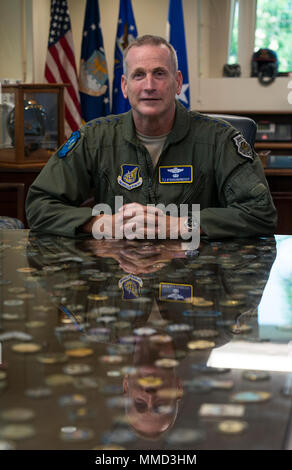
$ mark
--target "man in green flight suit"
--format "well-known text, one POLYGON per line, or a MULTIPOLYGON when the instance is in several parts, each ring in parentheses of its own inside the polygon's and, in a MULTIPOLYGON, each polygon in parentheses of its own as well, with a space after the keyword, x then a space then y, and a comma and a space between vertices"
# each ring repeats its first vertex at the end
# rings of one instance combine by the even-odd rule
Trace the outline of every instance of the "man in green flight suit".
POLYGON ((182 75, 178 69, 176 53, 169 43, 160 37, 147 35, 139 38, 128 46, 124 60, 124 73, 121 84, 124 96, 129 99, 132 109, 127 113, 94 120, 87 123, 68 140, 50 159, 30 188, 26 203, 27 218, 31 229, 41 232, 73 237, 91 233, 95 236, 115 237, 127 234, 127 228, 135 226, 136 238, 146 238, 149 232, 159 237, 159 223, 163 220, 165 224, 165 237, 172 237, 174 227, 181 238, 197 226, 197 221, 191 217, 193 204, 200 204, 200 233, 210 238, 267 235, 275 231, 277 215, 259 158, 240 133, 226 122, 214 119, 193 111, 187 111, 175 98, 182 90, 182 75), (92 212, 91 208, 81 206, 93 191, 95 204, 105 204, 111 210, 102 212, 92 212), (169 214, 159 208, 159 204, 178 207, 189 206, 189 214, 169 214), (117 207, 117 197, 122 203, 117 207))

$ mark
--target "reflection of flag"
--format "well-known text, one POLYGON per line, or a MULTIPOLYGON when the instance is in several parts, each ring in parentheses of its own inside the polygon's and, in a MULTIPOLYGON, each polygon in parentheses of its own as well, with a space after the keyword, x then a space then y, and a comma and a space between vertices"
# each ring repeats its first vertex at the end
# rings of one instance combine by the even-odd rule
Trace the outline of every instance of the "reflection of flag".
POLYGON ((124 98, 121 89, 121 77, 123 73, 123 52, 131 41, 132 42, 137 36, 137 31, 135 21, 131 4, 131 0, 120 0, 120 6, 118 24, 115 47, 114 74, 112 105, 112 113, 117 114, 125 112, 130 109, 129 101, 124 98))
POLYGON ((109 91, 108 72, 103 43, 103 39, 100 24, 100 18, 98 0, 87 0, 84 22, 80 68, 79 86, 81 101, 82 115, 82 119, 86 122, 97 117, 104 116, 110 113, 109 100, 109 91))
POLYGON ((67 4, 67 0, 51 0, 51 12, 49 38, 47 55, 45 69, 45 77, 48 83, 66 83, 71 85, 65 88, 64 93, 65 115, 65 134, 68 138, 71 133, 80 127, 81 122, 80 99, 78 89, 78 83, 71 27, 70 19, 67 4))
POLYGON ((169 0, 168 25, 168 40, 173 47, 176 51, 178 56, 178 63, 179 69, 182 73, 183 77, 183 84, 181 93, 177 97, 182 104, 188 109, 190 108, 189 87, 188 69, 187 60, 187 55, 185 38, 184 25, 183 11, 182 0, 169 0))

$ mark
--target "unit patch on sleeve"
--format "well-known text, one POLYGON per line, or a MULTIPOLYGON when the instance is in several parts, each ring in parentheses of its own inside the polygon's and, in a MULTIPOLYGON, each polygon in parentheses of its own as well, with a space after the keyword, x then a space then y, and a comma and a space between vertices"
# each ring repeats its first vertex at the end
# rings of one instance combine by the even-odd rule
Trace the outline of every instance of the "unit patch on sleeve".
POLYGON ((75 133, 74 131, 68 140, 67 140, 58 152, 57 154, 59 158, 64 158, 72 148, 73 148, 80 138, 80 133, 79 131, 75 131, 75 133))
POLYGON ((142 179, 140 176, 140 170, 138 166, 125 164, 121 166, 121 173, 118 177, 117 180, 120 185, 129 190, 131 190, 142 185, 142 179))
POLYGON ((236 136, 232 138, 233 141, 235 145, 237 153, 242 156, 249 159, 253 160, 253 153, 252 149, 250 145, 244 138, 242 135, 243 134, 237 134, 236 136))
POLYGON ((165 184, 170 183, 193 183, 193 165, 180 165, 178 166, 159 166, 159 183, 165 184))

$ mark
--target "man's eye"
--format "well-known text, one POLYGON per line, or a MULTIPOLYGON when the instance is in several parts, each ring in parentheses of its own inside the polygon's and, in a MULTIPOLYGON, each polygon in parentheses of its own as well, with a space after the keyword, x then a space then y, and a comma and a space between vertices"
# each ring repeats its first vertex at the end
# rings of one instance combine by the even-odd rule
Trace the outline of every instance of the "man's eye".
POLYGON ((145 75, 141 72, 137 72, 134 74, 134 78, 137 79, 141 78, 145 75))

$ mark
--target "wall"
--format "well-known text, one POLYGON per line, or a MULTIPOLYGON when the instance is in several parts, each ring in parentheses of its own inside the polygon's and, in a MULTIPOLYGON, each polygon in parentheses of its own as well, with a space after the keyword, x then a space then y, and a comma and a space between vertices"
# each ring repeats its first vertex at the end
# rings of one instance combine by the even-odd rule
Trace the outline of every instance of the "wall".
MULTIPOLYGON (((199 78, 199 66, 207 53, 208 43, 203 42, 199 29, 206 27, 198 20, 199 0, 183 0, 188 57, 191 97, 191 107, 201 110, 227 111, 238 110, 279 110, 291 111, 291 106, 288 102, 288 84, 292 78, 278 78, 275 83, 267 87, 261 86, 255 78, 199 78), (203 53, 199 56, 199 35, 203 53)), ((26 69, 26 81, 43 82, 49 26, 50 0, 0 0, 1 15, 0 20, 0 78, 24 78, 23 69, 26 69), (22 41, 22 27, 23 21, 26 28, 26 38, 24 45, 22 41), (22 7, 26 13, 24 21, 22 14, 22 7), (25 62, 23 62, 24 49, 26 53, 25 62)), ((168 0, 132 0, 132 4, 139 34, 151 33, 165 36, 168 7, 168 0)), ((110 80, 112 83, 112 78, 114 54, 114 44, 116 32, 119 6, 119 0, 99 0, 102 30, 110 80)), ((86 0, 68 0, 70 15, 71 19, 77 67, 79 66, 82 33, 86 0)), ((211 0, 202 0, 207 3, 211 0)))

